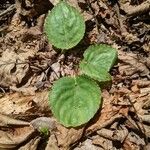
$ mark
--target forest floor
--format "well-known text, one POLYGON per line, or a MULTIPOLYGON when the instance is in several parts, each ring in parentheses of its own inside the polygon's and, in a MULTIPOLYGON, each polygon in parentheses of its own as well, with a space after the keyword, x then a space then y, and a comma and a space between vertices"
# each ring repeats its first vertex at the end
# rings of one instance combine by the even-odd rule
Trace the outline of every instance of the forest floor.
POLYGON ((6 149, 23 150, 69 150, 67 149, 77 150, 150 150, 150 0, 68 0, 68 2, 79 10, 84 17, 86 24, 86 32, 84 38, 77 47, 64 54, 55 51, 52 45, 48 43, 47 38, 43 31, 43 25, 47 12, 53 8, 58 2, 58 0, 1 0, 0 3, 0 150, 6 149), (110 72, 112 76, 112 86, 102 90, 103 102, 102 108, 97 113, 93 119, 85 125, 77 128, 66 128, 57 122, 53 116, 48 105, 48 93, 54 81, 63 76, 70 76, 75 74, 75 68, 81 59, 84 51, 87 47, 94 43, 105 43, 110 45, 118 50, 118 60, 116 65, 112 68, 110 72), (49 132, 45 129, 41 130, 42 125, 47 125, 49 132))

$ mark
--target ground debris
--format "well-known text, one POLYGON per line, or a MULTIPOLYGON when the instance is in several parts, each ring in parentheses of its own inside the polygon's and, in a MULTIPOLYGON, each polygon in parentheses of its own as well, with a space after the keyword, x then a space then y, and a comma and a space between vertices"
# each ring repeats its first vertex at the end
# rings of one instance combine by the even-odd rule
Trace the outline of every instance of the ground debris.
POLYGON ((138 1, 132 0, 109 1, 81 0, 68 0, 69 4, 77 8, 84 17, 86 25, 86 32, 84 37, 79 46, 74 48, 70 51, 62 54, 48 42, 43 30, 43 26, 46 15, 58 2, 58 0, 39 0, 35 1, 29 0, 4 0, 0 2, 0 96, 0 149, 4 148, 9 149, 16 148, 20 150, 52 150, 67 150, 71 149, 78 150, 131 150, 150 149, 150 71, 150 16, 150 4, 149 0, 142 0, 138 1), (63 76, 73 76, 80 73, 78 67, 85 49, 90 45, 104 43, 111 45, 118 50, 118 61, 114 67, 110 71, 112 78, 112 85, 106 89, 102 90, 103 103, 102 108, 98 110, 97 114, 86 124, 77 128, 67 128, 59 124, 59 122, 52 117, 51 111, 48 102, 48 95, 54 81, 63 76), (48 128, 49 135, 44 136, 41 132, 41 128, 48 128))
POLYGON ((38 146, 39 143, 41 138, 40 137, 36 137, 30 141, 25 145, 19 148, 18 150, 37 150, 38 146))

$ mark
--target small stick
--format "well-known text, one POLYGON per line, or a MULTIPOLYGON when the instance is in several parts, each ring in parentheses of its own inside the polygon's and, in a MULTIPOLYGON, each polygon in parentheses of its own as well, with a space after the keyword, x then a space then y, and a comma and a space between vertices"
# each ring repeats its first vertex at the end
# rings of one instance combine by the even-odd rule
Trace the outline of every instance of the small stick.
POLYGON ((0 17, 2 17, 7 14, 10 13, 10 12, 15 10, 15 4, 12 5, 6 9, 6 10, 1 13, 0 12, 0 17))

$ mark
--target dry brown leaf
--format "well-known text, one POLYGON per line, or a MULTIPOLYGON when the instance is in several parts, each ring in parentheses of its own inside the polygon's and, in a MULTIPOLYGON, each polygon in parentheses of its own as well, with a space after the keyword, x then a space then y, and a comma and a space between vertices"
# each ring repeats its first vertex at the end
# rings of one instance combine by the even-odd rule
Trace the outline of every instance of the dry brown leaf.
POLYGON ((94 144, 100 146, 100 147, 99 150, 100 149, 101 150, 101 149, 100 148, 103 148, 102 149, 103 150, 107 150, 111 149, 109 150, 113 149, 113 146, 112 141, 102 137, 98 136, 94 137, 94 138, 92 142, 94 144))
POLYGON ((56 136, 58 142, 58 146, 59 146, 65 149, 68 149, 70 145, 74 143, 79 140, 82 136, 84 128, 85 127, 75 128, 67 128, 59 124, 57 126, 58 133, 57 131, 56 136))
POLYGON ((150 9, 150 0, 147 0, 145 1, 141 4, 137 5, 139 6, 133 6, 129 4, 131 3, 128 2, 122 5, 121 4, 122 9, 126 12, 128 16, 137 16, 137 15, 145 13, 149 11, 150 9))
POLYGON ((35 96, 23 96, 17 93, 16 93, 9 95, 5 95, 5 96, 1 98, 0 113, 7 114, 23 114, 32 109, 35 107, 33 101, 33 97, 35 96))
POLYGON ((132 80, 132 85, 136 85, 141 88, 145 87, 150 86, 150 81, 146 80, 132 80))
POLYGON ((47 145, 45 149, 46 150, 59 150, 59 148, 57 142, 57 141, 56 137, 53 133, 49 138, 47 145))
POLYGON ((143 138, 139 137, 139 136, 132 132, 130 132, 128 136, 125 140, 123 144, 123 149, 126 150, 140 150, 141 148, 142 147, 143 149, 146 144, 143 138))
POLYGON ((37 150, 38 146, 39 143, 41 138, 40 137, 36 137, 32 139, 28 142, 28 143, 23 146, 22 146, 17 150, 37 150))
POLYGON ((34 68, 38 71, 40 67, 43 69, 47 69, 48 63, 49 63, 47 60, 51 53, 47 54, 48 52, 43 53, 37 52, 45 46, 41 47, 42 43, 45 43, 44 37, 40 35, 41 31, 39 23, 34 27, 28 28, 22 24, 21 23, 18 14, 15 14, 12 19, 11 24, 9 27, 10 32, 5 35, 7 36, 3 37, 3 42, 1 43, 1 47, 2 51, 0 57, 0 85, 3 87, 11 88, 11 90, 16 91, 28 93, 32 93, 27 90, 28 87, 32 87, 32 91, 34 92, 36 90, 35 85, 38 81, 37 75, 34 68), (23 88, 19 90, 18 88, 23 87, 21 86, 25 86, 23 88), (32 79, 36 78, 36 80, 32 79))
POLYGON ((150 115, 149 114, 147 115, 139 115, 138 113, 138 116, 143 122, 150 123, 150 115))
POLYGON ((97 134, 101 136, 110 140, 116 141, 120 141, 122 144, 123 142, 127 136, 128 135, 128 131, 125 127, 121 127, 123 128, 118 130, 113 131, 108 129, 102 128, 102 129, 97 131, 97 134))
POLYGON ((45 90, 46 91, 38 92, 37 92, 33 99, 34 103, 36 103, 37 108, 38 106, 38 111, 41 112, 46 112, 44 113, 48 112, 50 115, 50 108, 48 103, 49 99, 48 94, 49 96, 49 91, 45 90))
POLYGON ((130 53, 128 51, 128 53, 120 51, 119 50, 119 54, 118 57, 120 61, 121 61, 123 62, 119 64, 119 71, 122 76, 130 76, 137 73, 141 76, 148 76, 150 72, 150 71, 144 63, 143 64, 144 60, 143 59, 143 63, 139 58, 138 57, 136 54, 130 53))
POLYGON ((0 59, 0 85, 6 87, 12 86, 14 85, 18 85, 22 80, 25 76, 29 70, 29 66, 26 62, 25 64, 25 58, 23 57, 21 57, 16 53, 8 49, 7 49, 2 53, 2 57, 0 59), (21 63, 17 65, 16 65, 17 63, 21 63))
POLYGON ((97 113, 96 121, 92 123, 93 124, 89 126, 86 130, 86 134, 89 134, 109 125, 115 121, 116 120, 122 117, 121 113, 120 115, 119 112, 121 108, 121 107, 118 106, 118 107, 112 105, 111 102, 113 101, 113 97, 105 90, 103 92, 103 106, 101 112, 100 111, 98 115, 97 113))
POLYGON ((145 130, 145 134, 147 138, 150 138, 150 126, 145 124, 143 124, 145 130))
POLYGON ((148 97, 146 98, 148 98, 146 102, 145 101, 142 108, 145 109, 150 109, 150 94, 146 96, 148 97))
POLYGON ((31 126, 25 126, 23 127, 18 127, 12 128, 12 127, 8 129, 3 131, 1 129, 0 132, 0 149, 3 148, 10 149, 14 148, 22 143, 28 139, 34 132, 34 128, 31 126))
POLYGON ((21 126, 24 125, 22 126, 29 125, 29 123, 24 121, 14 119, 8 116, 1 114, 0 115, 0 126, 6 127, 10 125, 17 125, 21 126))
POLYGON ((86 139, 84 142, 74 149, 75 150, 101 150, 98 146, 94 145, 93 144, 91 139, 86 139))
POLYGON ((143 116, 144 114, 148 112, 148 110, 142 108, 145 108, 143 107, 148 108, 150 104, 149 105, 149 100, 150 94, 146 93, 147 94, 138 94, 138 96, 135 101, 134 106, 136 110, 136 114, 137 112, 138 114, 143 116))
POLYGON ((146 87, 148 88, 142 88, 140 89, 140 93, 142 94, 145 93, 143 94, 148 93, 146 94, 150 93, 150 87, 146 87))
POLYGON ((139 147, 135 144, 134 144, 127 139, 126 139, 124 143, 123 144, 123 150, 140 150, 139 147))
POLYGON ((1 101, 0 109, 0 113, 4 114, 13 115, 19 115, 28 113, 30 112, 35 114, 33 115, 37 115, 43 112, 50 112, 50 110, 48 104, 48 91, 44 91, 42 92, 38 92, 34 94, 36 95, 27 96, 21 95, 23 94, 16 93, 8 95, 6 95, 0 99, 1 101))

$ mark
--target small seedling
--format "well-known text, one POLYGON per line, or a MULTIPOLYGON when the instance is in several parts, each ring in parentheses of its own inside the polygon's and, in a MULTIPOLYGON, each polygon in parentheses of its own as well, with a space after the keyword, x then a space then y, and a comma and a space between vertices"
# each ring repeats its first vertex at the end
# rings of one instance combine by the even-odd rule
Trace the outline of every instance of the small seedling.
MULTIPOLYGON (((99 87, 96 82, 100 82, 111 81, 111 77, 109 71, 114 64, 117 58, 117 51, 113 48, 105 44, 101 44, 97 45, 93 45, 88 48, 84 53, 84 58, 80 64, 80 69, 81 75, 73 77, 64 77, 56 81, 55 82, 49 95, 49 101, 52 112, 57 119, 60 123, 67 127, 75 127, 84 124, 90 120, 95 114, 100 107, 101 103, 101 91, 99 87)), ((77 10, 68 4, 64 1, 61 1, 58 5, 54 7, 47 17, 45 25, 45 31, 48 37, 48 40, 56 47, 63 50, 65 49, 69 49, 77 45, 84 36, 85 28, 85 24, 83 18, 77 10)))
POLYGON ((40 127, 39 130, 40 133, 46 137, 49 135, 49 128, 47 127, 40 127))

